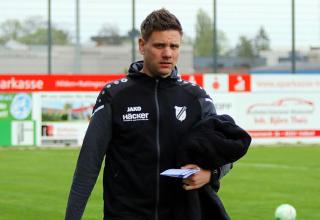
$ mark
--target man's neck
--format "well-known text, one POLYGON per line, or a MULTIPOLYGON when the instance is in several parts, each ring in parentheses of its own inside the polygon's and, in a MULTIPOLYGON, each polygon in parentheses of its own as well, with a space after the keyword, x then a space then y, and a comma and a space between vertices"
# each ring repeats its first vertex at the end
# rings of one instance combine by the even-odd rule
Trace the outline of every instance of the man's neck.
POLYGON ((166 75, 161 75, 163 74, 156 75, 152 74, 148 71, 144 71, 146 70, 143 68, 142 69, 140 72, 149 76, 153 78, 156 77, 166 78, 170 76, 172 74, 170 73, 166 75))

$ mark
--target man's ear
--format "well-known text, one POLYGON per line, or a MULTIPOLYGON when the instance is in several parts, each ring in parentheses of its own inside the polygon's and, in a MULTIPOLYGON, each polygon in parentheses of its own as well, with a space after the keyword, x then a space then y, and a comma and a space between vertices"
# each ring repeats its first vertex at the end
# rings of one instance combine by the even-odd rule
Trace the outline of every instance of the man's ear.
POLYGON ((140 37, 138 42, 139 46, 139 50, 141 55, 144 55, 144 51, 145 41, 144 39, 140 37))

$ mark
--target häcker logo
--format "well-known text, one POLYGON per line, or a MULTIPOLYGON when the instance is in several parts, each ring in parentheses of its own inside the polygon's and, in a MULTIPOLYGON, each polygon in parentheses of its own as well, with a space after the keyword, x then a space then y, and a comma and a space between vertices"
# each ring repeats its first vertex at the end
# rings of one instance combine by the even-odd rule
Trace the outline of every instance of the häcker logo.
POLYGON ((142 110, 141 106, 135 106, 131 107, 127 107, 127 108, 126 112, 128 113, 122 115, 123 119, 124 122, 135 121, 145 121, 149 120, 149 113, 145 113, 141 112, 142 110))
POLYGON ((181 121, 185 120, 186 118, 186 111, 187 107, 185 106, 181 107, 177 106, 174 107, 175 109, 176 118, 181 121))

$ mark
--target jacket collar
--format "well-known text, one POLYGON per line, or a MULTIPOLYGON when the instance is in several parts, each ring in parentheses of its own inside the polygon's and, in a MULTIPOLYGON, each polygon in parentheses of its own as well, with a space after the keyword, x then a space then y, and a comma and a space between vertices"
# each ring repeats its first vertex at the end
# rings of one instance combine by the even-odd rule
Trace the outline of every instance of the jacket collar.
MULTIPOLYGON (((133 77, 141 77, 145 76, 149 77, 148 75, 142 72, 141 71, 143 67, 144 62, 142 61, 138 61, 131 64, 129 69, 128 72, 128 76, 133 77)), ((174 79, 179 79, 177 67, 175 67, 171 73, 167 78, 174 79)))

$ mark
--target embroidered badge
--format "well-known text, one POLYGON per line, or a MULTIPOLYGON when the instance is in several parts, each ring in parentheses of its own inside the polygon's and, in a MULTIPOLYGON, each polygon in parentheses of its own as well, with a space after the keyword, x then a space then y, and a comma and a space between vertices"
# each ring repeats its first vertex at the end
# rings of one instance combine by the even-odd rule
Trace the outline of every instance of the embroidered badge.
POLYGON ((175 108, 175 110, 176 118, 181 121, 185 120, 186 118, 186 111, 187 107, 185 106, 180 107, 178 106, 173 107, 175 108))

